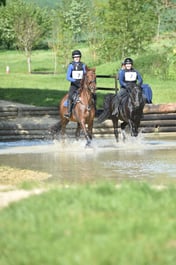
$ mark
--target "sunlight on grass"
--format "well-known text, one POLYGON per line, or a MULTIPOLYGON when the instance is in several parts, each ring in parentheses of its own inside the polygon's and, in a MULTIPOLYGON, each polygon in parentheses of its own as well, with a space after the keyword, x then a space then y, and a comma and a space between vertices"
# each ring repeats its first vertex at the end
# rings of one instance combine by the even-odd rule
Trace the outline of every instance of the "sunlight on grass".
POLYGON ((105 264, 134 265, 138 264, 143 265, 147 264, 164 265, 174 265, 176 255, 174 242, 176 237, 175 227, 176 209, 175 201, 176 197, 175 187, 163 189, 159 191, 150 187, 144 183, 138 183, 124 184, 117 188, 112 183, 100 183, 96 185, 90 185, 65 188, 56 188, 44 193, 39 196, 32 196, 28 199, 13 204, 8 208, 1 210, 0 221, 0 234, 1 238, 0 245, 1 253, 0 260, 0 264, 6 265, 13 264, 20 264, 47 265, 60 264, 64 265, 71 264, 80 265, 84 264, 99 265, 105 264))
MULTIPOLYGON (((56 74, 27 74, 27 68, 26 59, 23 53, 15 51, 1 52, 0 53, 0 85, 1 99, 15 101, 27 104, 35 104, 41 106, 55 106, 60 100, 63 95, 63 91, 67 92, 69 88, 69 83, 66 79, 66 73, 63 69, 56 74), (35 94, 39 98, 31 100, 31 95, 28 101, 28 92, 24 92, 29 89, 37 90, 35 94), (6 74, 6 65, 10 66, 10 74, 6 74), (57 96, 53 101, 53 90, 57 96), (9 90, 5 89, 13 89, 14 91, 9 95, 9 90), (24 95, 27 94, 27 97, 20 96, 18 89, 20 89, 20 94, 24 95), (38 93, 37 88, 44 92, 38 93), (43 95, 47 99, 43 101, 43 95), (42 98, 39 97, 42 93, 42 98)), ((175 80, 160 80, 152 76, 146 75, 144 70, 144 83, 148 83, 152 87, 153 93, 153 104, 166 103, 171 103, 176 102, 176 97, 175 80)), ((53 55, 51 51, 48 51, 34 51, 32 55, 32 69, 36 71, 53 72, 53 55)), ((95 66, 97 75, 116 75, 117 71, 120 67, 120 61, 118 62, 113 62, 95 66)), ((97 78, 97 87, 102 87, 115 88, 115 80, 112 78, 97 78)), ((102 108, 103 96, 108 93, 114 93, 114 91, 102 91, 98 90, 97 94, 98 94, 97 106, 102 108)), ((85 56, 85 62, 88 63, 89 59, 87 55, 87 50, 83 49, 85 56)))

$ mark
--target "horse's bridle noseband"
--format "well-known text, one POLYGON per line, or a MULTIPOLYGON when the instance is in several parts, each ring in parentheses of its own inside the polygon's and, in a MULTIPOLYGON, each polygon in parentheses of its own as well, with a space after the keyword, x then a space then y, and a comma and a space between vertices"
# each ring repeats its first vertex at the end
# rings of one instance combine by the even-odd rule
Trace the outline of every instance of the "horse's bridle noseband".
POLYGON ((92 92, 90 93, 94 93, 94 91, 96 88, 96 79, 92 80, 88 82, 88 87, 87 85, 88 89, 92 92))

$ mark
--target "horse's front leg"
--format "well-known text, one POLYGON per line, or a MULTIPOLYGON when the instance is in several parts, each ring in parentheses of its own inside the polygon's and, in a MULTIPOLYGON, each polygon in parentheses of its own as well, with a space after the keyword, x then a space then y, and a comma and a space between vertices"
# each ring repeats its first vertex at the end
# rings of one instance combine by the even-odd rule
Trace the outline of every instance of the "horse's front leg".
POLYGON ((117 142, 119 141, 119 137, 118 126, 118 118, 117 117, 113 117, 112 119, 114 132, 115 137, 117 142))
POLYGON ((80 136, 81 126, 79 122, 77 124, 76 133, 75 134, 76 140, 79 140, 80 136))
POLYGON ((63 118, 61 121, 61 136, 64 141, 65 137, 66 125, 67 125, 69 121, 67 119, 63 118))
POLYGON ((137 137, 138 135, 138 126, 135 125, 133 121, 129 120, 130 129, 131 133, 131 136, 137 137))
POLYGON ((91 120, 88 122, 88 126, 87 131, 90 139, 92 140, 93 126, 93 120, 91 120))
POLYGON ((123 142, 126 140, 126 136, 125 129, 128 123, 126 122, 122 122, 121 125, 122 138, 123 142))
POLYGON ((90 146, 91 143, 91 139, 88 132, 87 131, 85 123, 85 120, 84 120, 80 122, 80 124, 83 130, 85 137, 87 141, 86 144, 86 146, 90 146))

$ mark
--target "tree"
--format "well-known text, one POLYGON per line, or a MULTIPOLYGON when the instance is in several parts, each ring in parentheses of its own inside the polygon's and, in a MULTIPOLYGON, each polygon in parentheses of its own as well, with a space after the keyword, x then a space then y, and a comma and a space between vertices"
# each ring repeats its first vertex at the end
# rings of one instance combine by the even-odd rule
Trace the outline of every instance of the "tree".
POLYGON ((6 0, 0 0, 0 7, 1 5, 5 6, 6 4, 6 0))
POLYGON ((26 4, 24 1, 20 0, 16 0, 15 4, 13 3, 12 2, 13 18, 14 20, 13 27, 15 35, 15 42, 17 47, 23 51, 24 51, 27 58, 28 70, 29 73, 31 73, 31 55, 33 47, 47 34, 49 27, 49 18, 46 13, 41 9, 32 4, 26 4))
POLYGON ((8 49, 12 48, 14 46, 15 38, 15 34, 13 28, 13 17, 10 13, 8 9, 8 8, 3 6, 4 7, 1 7, 0 25, 0 45, 5 48, 8 49))
POLYGON ((159 39, 161 32, 169 32, 174 31, 175 33, 175 27, 176 19, 175 15, 176 3, 173 3, 173 1, 167 0, 154 0, 154 4, 155 6, 154 11, 157 17, 157 26, 156 35, 157 39, 159 39))
MULTIPOLYGON (((74 48, 76 44, 84 40, 84 35, 87 19, 87 11, 86 6, 82 1, 78 0, 79 1, 71 0, 73 1, 65 0, 60 0, 58 7, 55 12, 55 15, 53 15, 52 32, 52 36, 49 41, 49 45, 53 50, 56 59, 56 49, 57 51, 57 55, 59 64, 61 65, 62 69, 66 69, 70 59, 70 51, 74 48)), ((56 72, 56 67, 55 69, 56 72)), ((56 62, 55 65, 56 66, 56 62)))
POLYGON ((71 30, 73 35, 73 39, 75 42, 79 42, 83 36, 84 29, 88 19, 88 15, 86 5, 83 1, 79 0, 72 0, 70 4, 70 5, 69 9, 68 7, 64 14, 65 20, 68 25, 69 29, 71 30))
POLYGON ((106 6, 101 0, 100 2, 93 0, 87 2, 88 18, 86 25, 85 33, 86 37, 86 41, 89 47, 90 52, 90 56, 91 56, 93 61, 98 63, 100 60, 100 58, 98 58, 98 50, 100 49, 103 38, 102 22, 102 18, 104 13, 105 8, 106 10, 106 6))
POLYGON ((58 59, 58 63, 61 67, 61 68, 65 70, 68 64, 70 57, 70 51, 74 45, 73 36, 68 24, 68 23, 65 18, 65 13, 67 12, 70 1, 68 0, 63 0, 59 3, 59 7, 52 13, 52 24, 51 37, 49 40, 49 47, 52 48, 54 54, 55 60, 55 70, 54 70, 56 73, 57 61, 56 63, 56 58, 58 59))
POLYGON ((104 25, 104 40, 102 46, 102 56, 105 55, 108 60, 112 60, 120 58, 142 50, 145 43, 151 40, 155 33, 156 23, 156 17, 153 11, 153 0, 138 0, 134 1, 128 0, 125 1, 121 0, 109 0, 109 4, 107 10, 105 14, 104 25))

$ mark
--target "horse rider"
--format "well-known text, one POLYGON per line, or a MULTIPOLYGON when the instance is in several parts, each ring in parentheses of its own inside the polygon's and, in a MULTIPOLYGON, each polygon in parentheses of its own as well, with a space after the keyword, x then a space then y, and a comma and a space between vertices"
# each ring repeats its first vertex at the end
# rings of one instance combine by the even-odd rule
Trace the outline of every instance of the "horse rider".
POLYGON ((133 83, 135 84, 139 84, 141 86, 143 82, 143 80, 139 72, 133 68, 133 60, 130 58, 126 58, 124 61, 124 69, 120 69, 118 76, 120 85, 120 91, 115 95, 114 100, 114 109, 111 115, 118 116, 119 112, 119 105, 122 97, 126 95, 128 86, 133 83))
POLYGON ((74 93, 76 93, 80 87, 81 83, 81 80, 86 72, 86 66, 82 61, 81 63, 81 58, 82 54, 81 54, 80 50, 75 50, 72 52, 72 56, 73 60, 68 66, 67 70, 66 79, 70 82, 70 86, 68 94, 68 101, 67 110, 69 112, 64 115, 68 120, 70 118, 72 110, 72 105, 73 97, 74 93))

